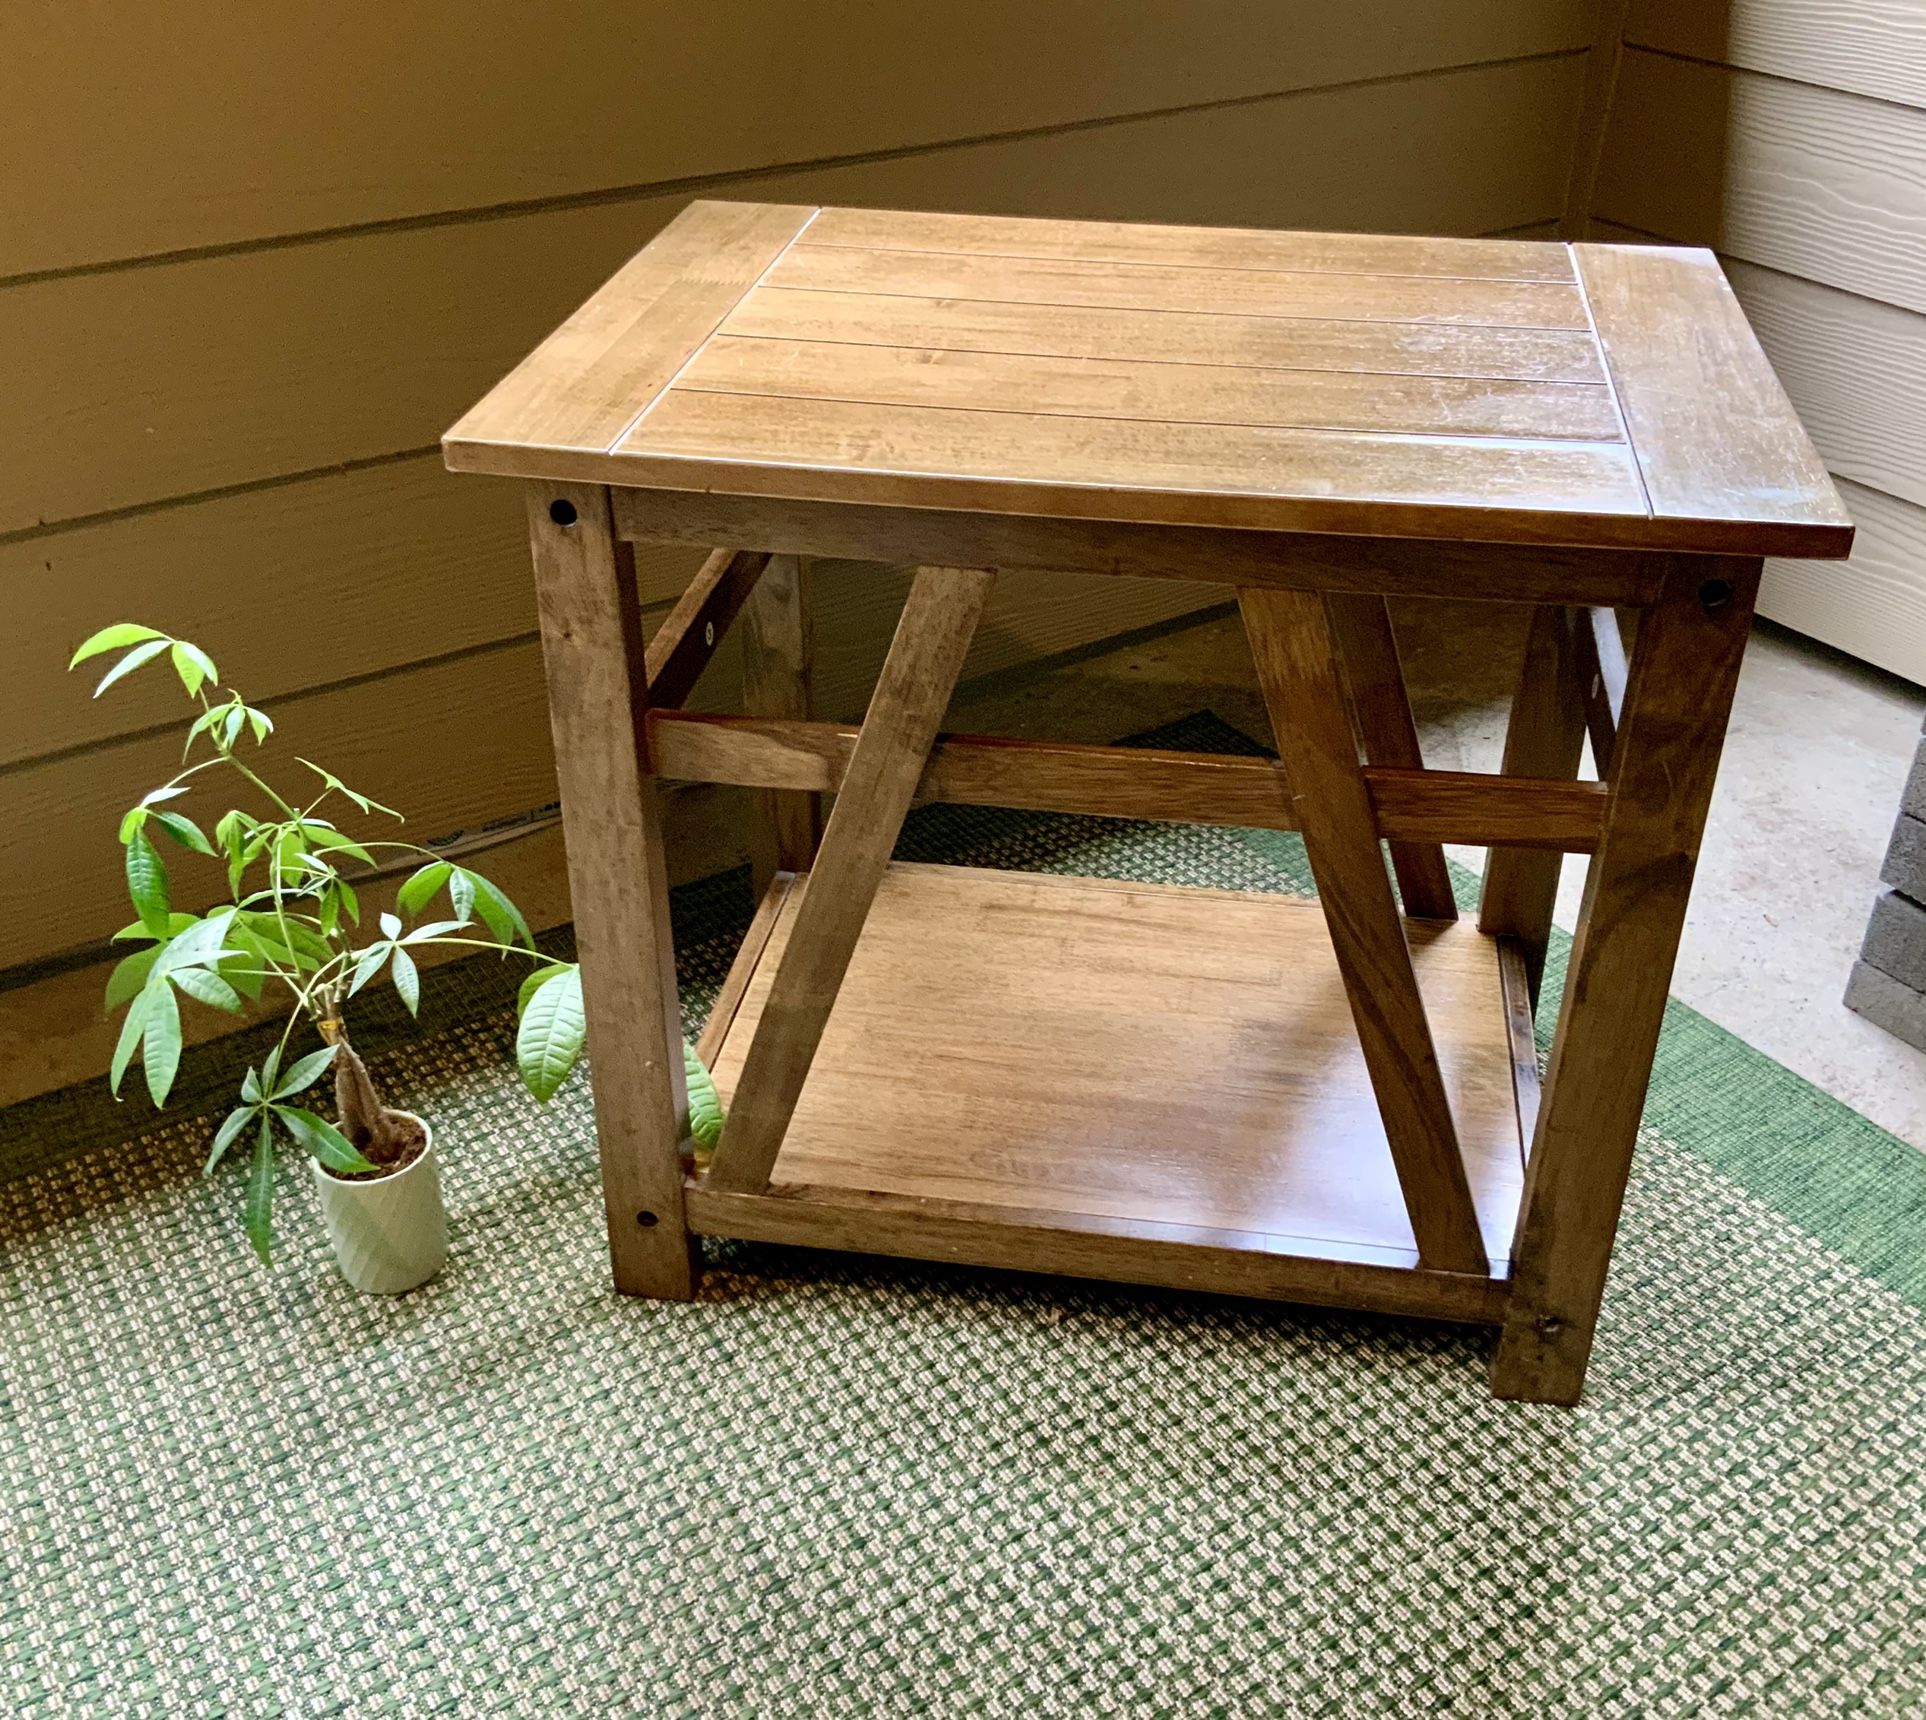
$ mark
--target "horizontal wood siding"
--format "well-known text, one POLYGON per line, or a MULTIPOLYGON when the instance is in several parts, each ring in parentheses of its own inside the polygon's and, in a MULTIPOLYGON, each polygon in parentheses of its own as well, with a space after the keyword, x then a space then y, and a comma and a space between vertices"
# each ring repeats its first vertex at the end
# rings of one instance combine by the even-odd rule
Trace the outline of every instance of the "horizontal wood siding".
POLYGON ((1772 563, 1760 600, 1761 613, 1913 680, 1926 680, 1926 31, 1918 6, 1898 0, 1737 0, 1734 4, 1634 4, 1591 215, 1645 236, 1717 246, 1739 298, 1860 526, 1859 549, 1845 565, 1772 563))
MULTIPOLYGON (((1386 0, 1348 9, 1154 1, 808 11, 745 0, 602 11, 603 25, 488 0, 433 21, 351 0, 327 14, 240 32, 227 19, 96 17, 93 8, 45 8, 18 22, 0 78, 0 136, 23 171, 0 189, 0 579, 34 595, 0 637, 0 863, 12 912, 0 967, 91 942, 122 921, 112 818, 171 757, 178 699, 136 684, 93 704, 64 655, 93 626, 130 616, 199 638, 302 744, 413 810, 415 831, 470 829, 542 805, 554 792, 524 545, 512 486, 442 474, 433 448, 442 430, 687 201, 699 176, 703 195, 1059 215, 1470 233, 1530 227, 1559 213, 1588 23, 1584 0, 1448 0, 1417 15, 1386 0)), ((1061 578, 998 595, 966 672, 977 675, 1216 602, 1214 589, 1061 578)), ((901 571, 828 565, 818 575, 824 714, 857 710, 901 601, 901 571)), ((642 596, 659 605, 700 558, 645 546, 637 559, 642 596)))

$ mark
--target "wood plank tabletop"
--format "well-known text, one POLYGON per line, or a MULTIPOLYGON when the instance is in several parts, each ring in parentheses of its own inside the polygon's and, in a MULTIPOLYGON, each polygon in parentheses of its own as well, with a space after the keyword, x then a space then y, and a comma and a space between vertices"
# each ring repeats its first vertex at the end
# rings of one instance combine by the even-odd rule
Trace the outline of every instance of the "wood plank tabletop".
POLYGON ((1851 547, 1849 519, 1710 253, 1688 249, 1178 227, 697 201, 447 434, 452 469, 742 496, 1137 523, 1835 558, 1851 547))

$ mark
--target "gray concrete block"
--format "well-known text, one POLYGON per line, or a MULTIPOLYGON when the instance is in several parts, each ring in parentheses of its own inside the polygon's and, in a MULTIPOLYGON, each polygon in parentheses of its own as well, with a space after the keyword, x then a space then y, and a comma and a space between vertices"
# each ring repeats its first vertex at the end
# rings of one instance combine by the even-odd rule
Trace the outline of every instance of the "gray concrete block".
POLYGON ((1890 844, 1881 869, 1881 880, 1916 901, 1926 902, 1926 819, 1902 813, 1896 822, 1890 844))
POLYGON ((1905 1043, 1926 1051, 1926 996, 1862 961, 1853 967, 1844 998, 1846 1006, 1905 1043))
POLYGON ((1882 893, 1873 906, 1861 952, 1862 961, 1914 989, 1926 992, 1926 907, 1894 891, 1882 893))
POLYGON ((1926 738, 1921 739, 1910 773, 1902 793, 1901 813, 1918 819, 1926 820, 1926 738))

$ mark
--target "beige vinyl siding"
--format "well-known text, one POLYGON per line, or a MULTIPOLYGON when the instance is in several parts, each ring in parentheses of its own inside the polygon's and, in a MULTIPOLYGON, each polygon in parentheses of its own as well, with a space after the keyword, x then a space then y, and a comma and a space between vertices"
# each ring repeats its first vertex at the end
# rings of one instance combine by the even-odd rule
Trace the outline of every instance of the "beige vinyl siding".
MULTIPOLYGON (((0 967, 92 943, 123 920, 113 815, 166 767, 177 706, 160 690, 118 689, 97 706, 60 671, 66 649, 93 626, 128 615, 203 639, 237 681, 270 700, 288 744, 411 808, 416 833, 472 830, 546 804, 554 784, 517 501, 509 485, 442 474, 433 445, 442 429, 687 200, 695 176, 709 195, 1039 213, 1471 233, 1533 226, 1559 214, 1588 24, 1577 0, 1457 0, 1432 8, 1133 4, 850 9, 798 40, 799 9, 772 0, 574 11, 563 42, 551 9, 483 3, 434 22, 356 0, 319 19, 281 15, 251 33, 184 15, 101 22, 92 8, 43 8, 14 32, 0 127, 35 169, 0 188, 0 305, 0 576, 37 594, 0 641, 0 866, 10 907, 0 967), (585 38, 582 13, 620 20, 628 37, 585 38)), ((1062 580, 1013 583, 986 621, 969 673, 998 669, 1222 600, 1216 587, 1062 580)), ((830 565, 818 580, 824 710, 855 710, 901 601, 900 573, 830 565)), ((688 551, 642 554, 643 597, 658 602, 687 578, 688 551)))
POLYGON ((1731 7, 1640 0, 1633 6, 1592 209, 1595 222, 1659 239, 1710 244, 1720 249, 1735 289, 1861 529, 1858 551, 1846 565, 1771 563, 1760 606, 1765 615, 1912 680, 1926 681, 1926 126, 1926 30, 1918 7, 1895 0, 1739 0, 1731 7))

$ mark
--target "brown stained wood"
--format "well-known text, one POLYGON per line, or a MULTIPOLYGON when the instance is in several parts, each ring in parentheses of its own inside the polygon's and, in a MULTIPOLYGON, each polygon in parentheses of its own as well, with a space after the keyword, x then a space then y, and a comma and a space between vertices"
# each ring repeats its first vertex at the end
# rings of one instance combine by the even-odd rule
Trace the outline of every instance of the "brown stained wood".
POLYGON ((1507 1291, 1501 1280, 1432 1271, 1369 1257, 1335 1258, 1297 1252, 1301 1239, 1065 1211, 1025 1209, 786 1184, 758 1196, 717 1191, 697 1182, 686 1196, 691 1223, 703 1235, 1137 1284, 1486 1325, 1502 1324, 1507 1291))
MULTIPOLYGON (((1528 241, 1481 241, 1474 275, 1439 272, 1434 240, 1382 237, 1348 247, 1373 265, 1343 264, 1345 242, 1300 234, 1108 226, 1087 236, 1098 254, 1081 256, 1062 221, 947 225, 957 249, 934 247, 929 217, 872 212, 830 226, 869 243, 813 242, 819 221, 785 208, 758 241, 789 225, 772 256, 740 237, 723 280, 693 295, 701 306, 636 317, 644 290, 614 288, 534 358, 445 443, 455 468, 797 502, 1161 526, 1738 553, 1843 554, 1849 542, 1832 493, 1729 294, 1700 292, 1694 257, 1681 285, 1591 246, 1597 280, 1546 279, 1547 247, 1528 241), (1544 383, 1441 355, 1442 375, 1413 368, 1435 331, 1559 336, 1588 381, 1544 383), (1171 318, 1218 369, 1147 356, 1118 318, 1171 318), (847 327, 872 313, 890 335, 799 337, 782 319, 834 302, 847 327), (620 353, 649 341, 677 362, 612 360, 580 383, 606 325, 621 324, 620 353), (555 427, 578 383, 580 422, 605 430, 619 398, 628 415, 612 441, 555 427), (1014 310, 1029 332, 1013 350, 992 345, 983 306, 1014 310), (1327 344, 1306 366, 1280 365, 1271 354, 1299 336, 1327 344), (1706 422, 1684 431, 1668 403, 1667 386, 1689 393, 1706 422), (1299 248, 1315 266, 1279 268, 1299 248), (1719 496, 1699 494, 1716 468, 1719 496)), ((669 256, 678 222, 630 269, 687 269, 669 256)), ((993 566, 925 543, 916 559, 993 566)), ((768 545, 785 553, 816 553, 794 539, 768 545)))
POLYGON ((1625 438, 1606 385, 1289 370, 1236 365, 1148 364, 1132 359, 941 350, 907 346, 735 336, 720 332, 677 379, 677 390, 972 411, 1003 411, 1029 401, 1051 416, 1170 423, 1249 425, 1302 429, 1615 442, 1625 438))
POLYGON ((1726 520, 1803 528, 1808 555, 1839 558, 1851 549, 1851 522, 1711 253, 1666 247, 1585 244, 1575 247, 1580 273, 1657 525, 1726 520))
POLYGON ((787 290, 765 286, 732 311, 720 332, 734 336, 1099 360, 1130 354, 1145 362, 1462 380, 1604 384, 1603 362, 1590 331, 1528 329, 1179 313, 1097 307, 947 300, 933 297, 787 290))
POLYGON ((1504 601, 1641 604, 1653 597, 1649 559, 1613 550, 1147 526, 1100 521, 1009 517, 849 504, 829 508, 801 501, 652 490, 617 490, 615 496, 619 531, 637 542, 726 543, 885 563, 911 563, 939 547, 948 563, 1033 572, 1066 572, 1271 587, 1504 601))
POLYGON ((927 566, 919 570, 848 765, 761 1023, 747 1052, 742 1088, 729 1114, 710 1175, 716 1187, 757 1193, 765 1186, 964 658, 994 575, 980 570, 927 566))
MULTIPOLYGON (((1577 776, 1587 727, 1578 639, 1581 625, 1575 613, 1561 606, 1541 605, 1533 612, 1508 722, 1501 770, 1509 777, 1564 781, 1577 776)), ((1549 940, 1560 869, 1560 853, 1497 849, 1489 857, 1481 892, 1480 927, 1485 932, 1513 939, 1519 948, 1530 998, 1535 1005, 1549 940)))
MULTIPOLYGON (((1050 305, 1065 304, 1182 312, 1581 330, 1587 327, 1583 298, 1572 283, 1371 273, 1290 272, 1227 261, 1214 267, 1173 267, 1138 257, 1092 261, 987 254, 817 247, 804 240, 787 252, 767 277, 775 288, 1050 305)), ((1426 242, 1416 239, 1405 246, 1415 252, 1426 242)))
POLYGON ((777 871, 758 898, 757 907, 715 999, 696 1044, 697 1055, 712 1071, 783 907, 795 882, 795 874, 777 871))
POLYGON ((1519 939, 1502 935, 1496 939, 1499 978, 1512 1061, 1514 1093, 1522 1162, 1534 1133, 1541 1099, 1541 1078, 1536 1047, 1534 991, 1527 972, 1525 951, 1519 939))
POLYGON ((1155 263, 1196 268, 1435 276, 1508 281, 1571 282, 1575 277, 1568 250, 1558 244, 1455 238, 1412 239, 1395 235, 1334 232, 1293 232, 1244 227, 1196 227, 1086 220, 1023 219, 1012 216, 831 208, 813 225, 810 246, 1068 260, 1092 263, 1155 263))
MULTIPOLYGON (((1373 764, 1420 771, 1424 765, 1387 605, 1382 598, 1350 594, 1331 594, 1324 602, 1340 655, 1365 758, 1373 764)), ((1421 918, 1452 919, 1458 913, 1442 847, 1392 840, 1390 853, 1405 913, 1421 918)))
MULTIPOLYGON (((752 715, 780 720, 805 721, 810 717, 813 655, 805 570, 797 556, 772 557, 743 619, 743 706, 752 715)), ((820 798, 812 792, 759 791, 751 828, 752 879, 758 894, 775 873, 805 871, 812 863, 821 833, 822 815, 820 798)))
POLYGON ((685 702, 724 639, 732 622, 759 584, 770 558, 763 553, 717 550, 704 562, 647 644, 646 661, 650 705, 654 708, 676 708, 685 702))
POLYGON ((1242 589, 1238 599, 1277 744, 1294 790, 1301 827, 1333 949, 1401 1180, 1408 1213, 1425 1264, 1447 1271, 1482 1273, 1486 1264, 1448 1096, 1404 931, 1379 849, 1379 834, 1345 709, 1336 651, 1322 600, 1312 594, 1242 589))
POLYGON ((1671 568, 1664 600, 1641 616, 1612 776, 1608 823, 1589 875, 1547 1073, 1513 1253, 1513 1298, 1492 1371, 1498 1396, 1573 1404, 1580 1397, 1723 734, 1743 653, 1758 577, 1757 564, 1680 558, 1671 568))
POLYGON ((585 1006, 607 1224, 616 1289, 624 1293, 685 1300, 694 1294, 694 1264, 683 1218, 680 1121, 687 1106, 658 793, 646 756, 647 683, 639 613, 612 528, 607 492, 587 486, 533 484, 527 502, 585 1006))
POLYGON ((591 299, 447 432, 447 447, 525 442, 591 450, 610 449, 815 214, 813 207, 698 201, 689 205, 591 299))
MULTIPOLYGON (((888 867, 779 1155, 769 1196, 896 1210, 905 1227, 850 1245, 893 1248, 924 1203, 960 1203, 1006 1219, 1130 1237, 1210 1240, 1265 1256, 1303 1255, 1307 1269, 1285 1294, 1301 1294, 1320 1279, 1311 1261, 1354 1263, 1421 1277, 1415 1237, 1319 908, 1292 897, 898 862, 888 867)), ((1501 1262, 1522 1176, 1508 1037, 1493 943, 1462 923, 1413 925, 1413 964, 1439 1022, 1443 1079, 1463 1119, 1466 1163, 1486 1252, 1501 1262)), ((746 1092, 745 1047, 769 1001, 772 973, 799 921, 793 891, 713 1066, 732 1105, 746 1092)), ((1052 1270, 1089 1270, 1074 1245, 1052 1270)))
POLYGON ((1623 640, 1614 611, 1607 608, 1591 607, 1574 612, 1572 624, 1578 676, 1595 766, 1601 777, 1609 774, 1618 726, 1621 720, 1628 670, 1623 640))
MULTIPOLYGON (((939 737, 915 789, 918 802, 993 805, 1111 817, 1285 829, 1300 828, 1282 768, 1270 761, 1239 756, 961 735, 939 737)), ((1553 783, 1475 773, 1366 767, 1362 773, 1380 828, 1390 835, 1416 843, 1503 844, 1587 853, 1596 846, 1607 797, 1601 785, 1587 783, 1553 783)), ((649 715, 651 756, 658 771, 671 780, 822 793, 839 790, 860 731, 852 726, 758 720, 719 714, 663 711, 649 715)))

